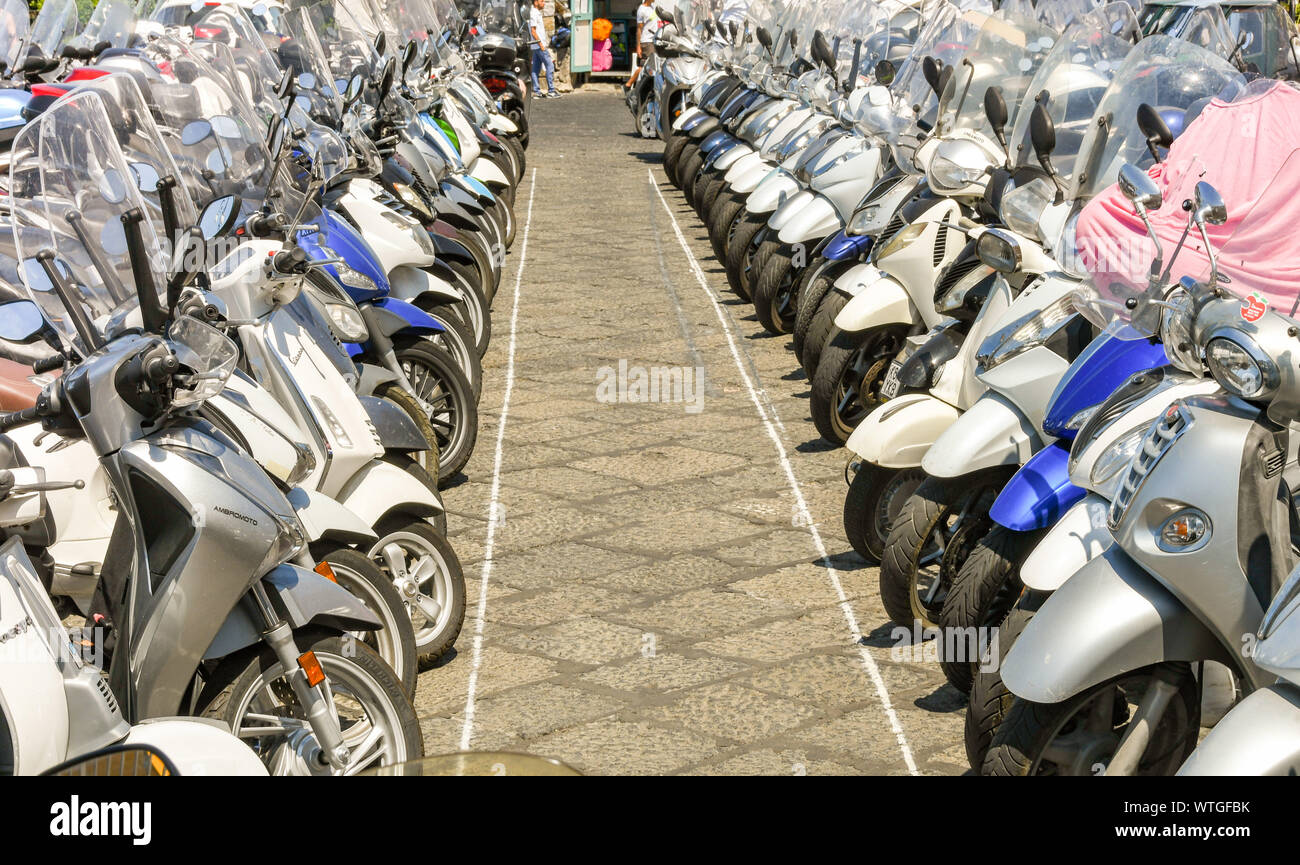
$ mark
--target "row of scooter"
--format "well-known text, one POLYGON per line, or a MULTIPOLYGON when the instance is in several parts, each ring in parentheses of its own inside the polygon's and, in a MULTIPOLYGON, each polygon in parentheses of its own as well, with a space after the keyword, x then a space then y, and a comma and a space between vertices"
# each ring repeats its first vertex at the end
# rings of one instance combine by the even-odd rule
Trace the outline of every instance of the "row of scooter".
POLYGON ((1287 249, 1300 173, 1296 27, 1276 3, 1225 9, 1206 3, 981 2, 757 2, 742 22, 716 20, 706 3, 678 3, 671 49, 705 65, 690 83, 664 61, 665 171, 703 218, 731 286, 770 333, 788 333, 811 386, 811 417, 826 440, 848 447, 844 528, 855 551, 880 567, 880 596, 900 646, 939 662, 951 686, 969 695, 964 742, 972 770, 986 774, 1286 774, 1300 769, 1300 648, 1296 439, 1299 274, 1287 249))
POLYGON ((466 613, 466 582, 447 530, 442 490, 458 481, 473 449, 492 302, 515 231, 513 197, 525 165, 523 133, 479 79, 481 28, 448 0, 361 0, 282 3, 101 0, 88 15, 75 0, 47 0, 33 22, 23 1, 0 3, 0 138, 7 165, 0 202, 0 431, 0 771, 33 775, 105 748, 153 747, 181 773, 351 774, 407 764, 425 755, 413 702, 417 674, 452 655, 466 613))

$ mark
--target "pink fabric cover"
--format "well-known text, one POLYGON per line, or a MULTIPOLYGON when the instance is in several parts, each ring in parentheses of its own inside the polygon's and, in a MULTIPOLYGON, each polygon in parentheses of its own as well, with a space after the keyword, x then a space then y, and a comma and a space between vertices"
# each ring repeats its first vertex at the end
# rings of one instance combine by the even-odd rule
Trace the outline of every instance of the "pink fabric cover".
MULTIPOLYGON (((1300 294, 1300 258, 1295 237, 1300 228, 1300 135, 1300 91, 1277 82, 1262 93, 1230 103, 1213 100, 1173 144, 1165 162, 1154 165, 1148 173, 1163 192, 1163 207, 1148 214, 1168 262, 1189 219, 1181 204, 1192 197, 1195 184, 1204 179, 1218 190, 1227 206, 1228 220, 1223 226, 1206 226, 1212 245, 1219 253, 1219 271, 1232 279, 1227 288, 1244 298, 1257 291, 1266 303, 1290 315, 1300 294)), ((1142 223, 1116 184, 1106 189, 1084 207, 1078 221, 1076 235, 1080 263, 1093 276, 1097 292, 1119 298, 1145 289, 1154 248, 1142 223)), ((1173 267, 1172 280, 1186 274, 1199 279, 1208 276, 1209 262, 1194 226, 1173 267)))
POLYGON ((593 42, 592 70, 595 72, 607 71, 612 68, 613 59, 612 56, 612 41, 607 37, 606 39, 593 42))

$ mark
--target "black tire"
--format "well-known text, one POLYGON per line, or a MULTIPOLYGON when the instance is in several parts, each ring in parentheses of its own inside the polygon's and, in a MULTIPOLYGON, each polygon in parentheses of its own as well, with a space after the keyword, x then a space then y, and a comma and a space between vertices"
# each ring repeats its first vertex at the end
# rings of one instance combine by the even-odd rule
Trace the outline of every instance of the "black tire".
POLYGON ((918 619, 924 627, 934 627, 941 617, 942 606, 949 588, 949 575, 962 563, 945 561, 944 552, 965 521, 979 519, 980 509, 985 515, 993 497, 988 494, 991 478, 964 476, 957 478, 927 478, 903 505, 897 517, 892 523, 881 563, 879 579, 882 603, 893 621, 908 628, 918 619), (934 569, 926 566, 936 562, 934 569))
POLYGON ((744 206, 744 199, 727 189, 720 194, 708 218, 708 227, 712 248, 716 259, 725 264, 727 252, 727 243, 733 225, 744 206))
POLYGON ((879 565, 890 525, 902 503, 924 479, 924 473, 919 469, 894 470, 863 462, 851 481, 844 505, 843 522, 847 537, 854 550, 870 563, 879 565))
MULTIPOLYGON (((822 354, 835 329, 834 322, 839 313, 847 305, 849 298, 843 294, 832 289, 821 300, 811 314, 811 321, 800 355, 801 364, 809 380, 812 380, 818 368, 822 354)), ((802 305, 799 312, 803 313, 802 305)))
POLYGON ((857 333, 847 333, 833 329, 823 349, 811 381, 810 413, 819 432, 828 441, 841 445, 846 442, 856 425, 881 403, 879 392, 891 361, 902 347, 907 333, 906 325, 888 325, 857 333))
POLYGON ((688 135, 678 134, 670 138, 665 147, 663 162, 665 173, 670 181, 674 186, 678 185, 676 170, 678 166, 678 161, 687 143, 691 140, 688 135))
MULTIPOLYGON (((425 749, 417 715, 394 673, 382 659, 363 643, 321 632, 305 631, 295 634, 298 651, 314 653, 337 697, 350 695, 367 714, 359 719, 342 717, 349 706, 340 707, 345 743, 353 747, 354 759, 364 759, 365 755, 354 752, 370 728, 370 716, 391 718, 392 739, 375 765, 388 766, 423 758, 425 749)), ((271 692, 280 700, 292 699, 288 687, 274 690, 264 684, 282 680, 281 667, 272 649, 263 642, 223 660, 209 679, 198 700, 198 715, 223 721, 237 736, 250 706, 262 711, 264 706, 252 703, 256 696, 265 701, 271 692)), ((277 749, 271 737, 242 737, 269 765, 277 749)), ((302 708, 295 705, 270 705, 267 713, 301 717, 302 708), (283 707, 282 714, 273 710, 283 707)))
POLYGON ((706 219, 721 192, 726 188, 725 177, 714 169, 702 177, 703 190, 699 197, 699 205, 696 210, 701 219, 706 219))
POLYGON ((1014 532, 1002 526, 994 526, 978 542, 962 564, 953 581, 943 607, 939 623, 945 639, 940 657, 940 664, 950 684, 959 690, 969 694, 979 664, 980 646, 968 637, 997 628, 1013 607, 1023 588, 1019 575, 1020 565, 1041 536, 1040 532, 1014 532))
POLYGON ((740 271, 740 281, 746 296, 752 302, 753 294, 758 278, 766 264, 766 255, 765 244, 770 233, 770 228, 766 224, 755 234, 742 258, 742 265, 740 271))
POLYGON ((439 444, 439 484, 444 485, 463 469, 473 452, 478 432, 477 404, 468 379, 447 352, 425 340, 407 339, 395 345, 397 359, 414 389, 414 394, 426 408, 439 444))
POLYGON ((434 343, 448 352, 457 362, 470 381, 477 399, 481 399, 482 389, 482 360, 477 350, 477 344, 471 327, 465 323, 456 310, 449 305, 442 304, 429 306, 423 310, 443 326, 445 333, 432 337, 434 343))
POLYGON ((769 239, 754 260, 762 262, 762 269, 754 282, 753 303, 758 320, 767 332, 777 335, 788 333, 794 325, 794 288, 793 255, 789 247, 777 239, 769 239))
POLYGON ((382 520, 375 530, 380 538, 368 554, 393 580, 399 594, 405 603, 414 626, 414 640, 420 664, 426 666, 435 662, 452 649, 463 626, 466 607, 466 591, 462 566, 451 545, 444 535, 423 521, 411 521, 400 514, 382 520), (396 543, 404 557, 402 566, 408 569, 418 565, 419 557, 430 556, 436 569, 416 587, 400 573, 394 573, 389 561, 393 551, 384 548, 396 543), (436 620, 430 620, 416 594, 435 599, 440 608, 436 620))
POLYGON ((696 146, 688 154, 684 154, 679 173, 680 188, 689 204, 694 208, 695 204, 694 196, 696 180, 705 160, 704 154, 696 146))
POLYGON ((406 605, 391 580, 377 565, 363 554, 353 549, 341 548, 327 553, 322 560, 328 563, 338 585, 347 590, 383 621, 384 627, 378 632, 357 632, 351 635, 367 645, 386 662, 396 675, 408 699, 414 698, 418 668, 414 631, 406 605))
POLYGON ((992 739, 1016 699, 1001 678, 1000 671, 1009 651, 1043 602, 1048 593, 1027 592, 1003 620, 997 631, 997 664, 986 663, 993 660, 991 655, 974 674, 964 725, 964 742, 970 767, 979 772, 992 739))
POLYGON ((735 293, 744 299, 749 300, 750 296, 741 277, 750 246, 754 238, 767 224, 768 216, 760 214, 750 214, 742 209, 739 213, 731 231, 726 246, 726 268, 729 285, 735 293))
POLYGON ((441 473, 440 458, 437 434, 422 406, 403 386, 396 382, 390 382, 376 389, 375 395, 391 402, 401 408, 416 425, 431 447, 414 455, 409 453, 401 454, 410 464, 418 466, 433 483, 433 492, 437 493, 437 481, 441 473))
POLYGON ((806 268, 800 275, 796 287, 795 320, 791 331, 793 348, 796 358, 801 362, 809 331, 815 316, 822 302, 832 290, 838 270, 835 266, 838 262, 819 261, 813 266, 806 268))
POLYGON ((687 179, 684 170, 687 163, 698 153, 701 142, 686 135, 686 142, 678 156, 675 170, 674 183, 682 192, 687 179))
MULTIPOLYGON (((1146 667, 1105 681, 1059 703, 1041 704, 1017 698, 994 736, 981 768, 984 775, 1001 776, 1023 776, 1043 774, 1097 775, 1103 771, 1110 754, 1103 751, 1089 756, 1086 764, 1053 764, 1044 760, 1045 751, 1061 730, 1068 729, 1077 736, 1079 715, 1086 719, 1093 702, 1108 695, 1114 698, 1110 719, 1097 721, 1106 728, 1094 733, 1111 737, 1117 744, 1132 717, 1131 705, 1135 705, 1158 668, 1146 667)), ((1199 697, 1197 684, 1188 665, 1184 663, 1163 668, 1178 676, 1178 689, 1151 735, 1151 740, 1136 775, 1172 775, 1196 746, 1199 733, 1199 697)))
MULTIPOLYGON (((449 305, 460 321, 473 333, 473 345, 480 358, 485 355, 490 344, 492 332, 492 324, 489 298, 483 293, 481 285, 472 279, 463 266, 455 262, 448 262, 456 277, 455 287, 464 292, 465 297, 449 305)), ((425 303, 425 307, 432 309, 445 304, 425 303)))

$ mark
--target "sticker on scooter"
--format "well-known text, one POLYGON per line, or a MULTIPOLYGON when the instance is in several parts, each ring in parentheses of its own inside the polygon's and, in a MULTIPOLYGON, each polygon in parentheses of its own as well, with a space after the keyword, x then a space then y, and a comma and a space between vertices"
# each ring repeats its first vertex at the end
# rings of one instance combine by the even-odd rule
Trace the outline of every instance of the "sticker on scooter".
POLYGON ((891 363, 880 389, 881 398, 886 400, 895 398, 897 396, 901 386, 899 375, 902 365, 900 361, 894 359, 891 363))
POLYGON ((1252 292, 1243 302, 1240 312, 1242 318, 1247 321, 1253 323, 1261 319, 1268 309, 1268 302, 1266 298, 1258 292, 1252 292))

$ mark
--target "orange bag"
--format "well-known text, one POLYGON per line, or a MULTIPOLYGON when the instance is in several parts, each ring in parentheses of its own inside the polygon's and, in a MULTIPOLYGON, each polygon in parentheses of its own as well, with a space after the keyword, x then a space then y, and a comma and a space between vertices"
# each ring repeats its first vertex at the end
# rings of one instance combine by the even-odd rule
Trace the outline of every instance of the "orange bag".
POLYGON ((592 28, 592 37, 594 41, 601 41, 610 38, 612 30, 612 22, 604 18, 598 18, 593 21, 592 28))

